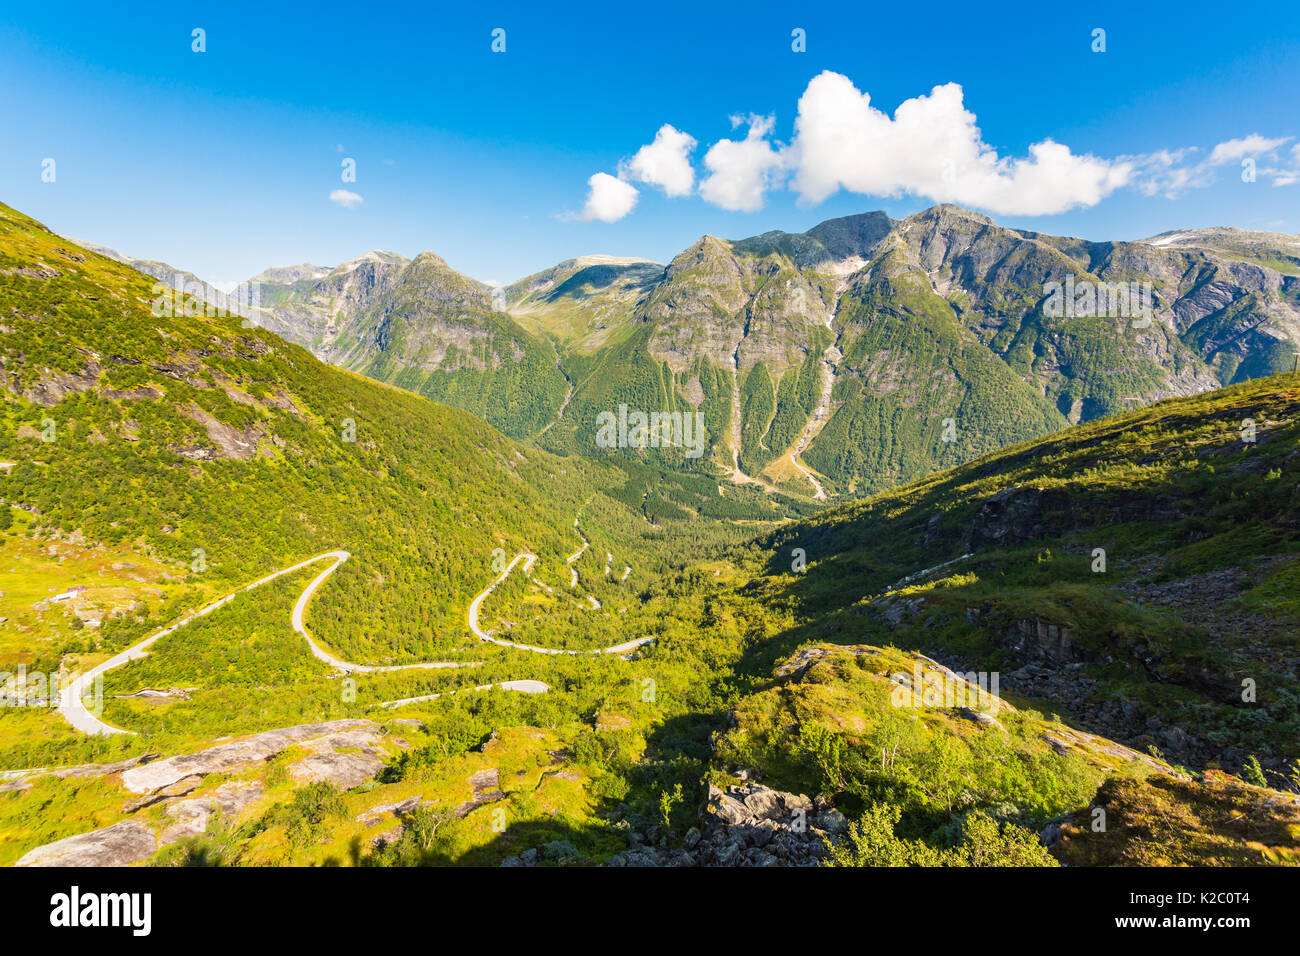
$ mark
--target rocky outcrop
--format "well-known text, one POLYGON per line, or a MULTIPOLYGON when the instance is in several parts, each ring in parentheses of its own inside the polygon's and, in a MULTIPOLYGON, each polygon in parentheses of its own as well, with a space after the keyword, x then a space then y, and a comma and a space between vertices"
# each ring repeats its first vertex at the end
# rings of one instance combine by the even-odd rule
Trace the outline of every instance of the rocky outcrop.
POLYGON ((1063 489, 1047 490, 1022 486, 1012 486, 996 493, 984 501, 972 522, 968 532, 968 550, 975 551, 987 547, 1000 547, 1015 543, 1059 536, 1072 527, 1076 513, 1068 493, 1063 489))
POLYGON ((822 644, 801 648, 780 664, 775 671, 776 676, 782 678, 798 679, 813 665, 837 654, 851 653, 855 656, 871 656, 879 653, 874 648, 864 645, 847 647, 826 645, 822 644))
POLYGON ((167 808, 167 816, 173 822, 162 831, 159 842, 163 845, 168 845, 186 837, 196 836, 205 831, 212 819, 217 815, 226 820, 233 820, 239 813, 265 795, 265 787, 259 781, 230 781, 220 785, 211 793, 170 803, 167 808))
POLYGON ((125 820, 107 827, 63 839, 31 850, 16 862, 18 866, 94 867, 126 866, 147 859, 162 847, 203 832, 216 814, 230 820, 265 794, 264 786, 258 781, 231 781, 200 797, 177 799, 201 784, 201 777, 191 777, 176 783, 149 798, 128 804, 126 810, 133 812, 158 802, 167 802, 166 817, 171 821, 158 836, 151 827, 141 820, 125 820))
POLYGON ((1078 642, 1074 632, 1070 627, 1035 618, 1018 620, 1001 632, 997 639, 1003 646, 1014 652, 1020 660, 1038 660, 1057 665, 1096 660, 1099 656, 1095 650, 1078 642))
MULTIPOLYGON (((608 866, 752 866, 818 866, 828 853, 828 845, 847 829, 847 819, 833 807, 828 798, 781 792, 750 780, 723 789, 710 785, 702 824, 689 830, 678 848, 638 845, 608 860, 608 866)), ((641 836, 633 832, 631 843, 641 844, 641 836)))
POLYGON ((141 822, 128 820, 104 828, 66 838, 28 851, 16 862, 15 866, 66 867, 122 867, 141 861, 156 852, 159 844, 152 830, 141 822))
POLYGON ((182 414, 202 426, 215 449, 193 448, 178 448, 179 453, 189 458, 204 460, 219 459, 251 460, 257 455, 260 439, 265 435, 253 424, 241 430, 224 423, 205 410, 191 403, 181 407, 182 414))
POLYGON ((293 745, 325 738, 340 741, 341 745, 354 746, 363 741, 372 746, 379 739, 372 733, 380 727, 375 722, 361 719, 344 719, 325 723, 300 725, 267 731, 205 749, 196 753, 168 758, 129 769, 122 774, 123 785, 132 793, 143 794, 172 784, 187 776, 234 772, 265 761, 293 745), (359 738, 344 734, 348 731, 364 731, 359 738))
MULTIPOLYGON (((325 735, 306 738, 298 745, 311 752, 307 756, 288 765, 289 776, 300 783, 326 781, 345 791, 352 789, 375 777, 384 766, 387 754, 380 748, 376 725, 337 729, 325 735)), ((397 738, 390 738, 395 744, 397 738)))
MULTIPOLYGON (((21 397, 31 403, 46 407, 54 406, 69 396, 89 391, 95 387, 100 375, 101 367, 95 361, 87 361, 84 367, 77 373, 61 372, 48 372, 32 385, 21 391, 21 397)), ((0 380, 13 392, 19 392, 8 376, 0 376, 0 380)))
MULTIPOLYGON (((208 774, 229 774, 243 772, 295 746, 308 750, 307 755, 287 765, 290 778, 302 784, 325 780, 346 791, 371 779, 384 767, 387 751, 380 746, 381 728, 376 722, 360 719, 345 719, 325 723, 300 725, 263 732, 193 753, 144 763, 148 756, 118 763, 69 768, 56 772, 63 776, 118 773, 126 790, 140 796, 122 805, 123 814, 135 814, 163 804, 165 821, 159 833, 142 818, 129 819, 33 849, 18 860, 18 865, 51 866, 124 866, 150 857, 161 847, 203 832, 216 815, 232 821, 266 794, 266 788, 260 780, 230 780, 197 795, 208 774)), ((402 742, 389 738, 393 747, 406 746, 402 742)))
POLYGON ((1083 496, 1064 487, 1043 488, 1015 485, 1001 490, 984 500, 966 532, 968 550, 972 552, 1026 542, 1060 537, 1070 532, 1105 524, 1170 521, 1179 516, 1179 506, 1170 496, 1145 494, 1138 489, 1130 489, 1121 497, 1083 496))

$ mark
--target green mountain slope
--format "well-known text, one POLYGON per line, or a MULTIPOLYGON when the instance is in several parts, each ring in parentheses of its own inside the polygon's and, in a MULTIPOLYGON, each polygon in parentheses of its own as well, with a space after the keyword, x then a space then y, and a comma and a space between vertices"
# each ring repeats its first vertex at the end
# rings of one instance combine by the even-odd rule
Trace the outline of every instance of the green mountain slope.
POLYGON ((568 390, 551 344, 522 330, 509 316, 494 310, 487 290, 453 271, 433 253, 423 253, 410 263, 392 288, 359 315, 359 326, 374 329, 371 340, 358 343, 345 363, 365 375, 417 392, 442 403, 466 409, 518 438, 535 434, 553 418, 568 390))
MULTIPOLYGON (((331 366, 240 318, 154 309, 152 280, 0 206, 0 669, 83 670, 228 593, 236 595, 105 675, 103 719, 137 734, 84 738, 44 701, 0 678, 1 766, 0 861, 87 860, 252 864, 571 863, 722 865, 931 863, 1001 865, 1296 862, 1300 664, 1295 578, 1300 571, 1300 378, 1281 375, 1053 432, 1065 416, 994 353, 886 220, 837 221, 803 236, 700 244, 605 348, 561 353, 574 393, 538 439, 577 451, 611 404, 706 412, 705 455, 603 447, 609 461, 559 457, 508 438, 472 415, 331 366), (809 464, 832 452, 837 415, 866 435, 896 434, 885 453, 833 467, 899 479, 1023 438, 1030 439, 857 503, 822 512, 715 476, 732 461, 772 472, 781 443, 805 444, 809 464), (341 672, 314 653, 293 624, 295 607, 328 655, 373 666, 452 661, 465 668, 341 672), (338 547, 351 552, 307 602, 300 597, 323 563, 244 590, 272 572, 338 547), (170 780, 166 758, 230 746, 243 756, 170 780), (789 323, 816 325, 812 349, 785 351, 789 323), (702 344, 740 332, 730 363, 713 363, 702 344), (697 319, 662 339, 652 309, 697 319), (866 245, 875 251, 850 273, 824 265, 866 245), (973 699, 926 698, 929 680, 967 689, 973 699), (785 289, 809 295, 797 320, 780 311, 785 289), (646 638, 625 653, 537 653, 596 650, 646 638), (475 639, 470 607, 495 641, 475 639)), ((454 307, 477 300, 436 258, 386 263, 381 255, 334 276, 343 291, 367 272, 387 290, 371 301, 406 359, 375 373, 393 376, 445 358, 454 307)), ((483 358, 514 333, 480 314, 462 356, 483 358)), ((385 356, 337 324, 333 341, 377 362, 385 356)), ((285 282, 321 282, 310 268, 285 282)))
MULTIPOLYGON (((1299 285, 1290 268, 1288 237, 1250 233, 1128 243, 1092 243, 1000 227, 987 217, 952 206, 938 206, 901 221, 876 213, 831 220, 803 234, 771 233, 733 243, 707 236, 677 257, 633 312, 634 326, 604 348, 611 360, 597 354, 564 362, 576 389, 565 415, 588 423, 613 393, 635 392, 668 408, 700 403, 716 376, 731 377, 732 409, 705 408, 710 424, 710 460, 808 493, 810 483, 789 456, 800 456, 833 492, 860 492, 888 486, 1029 437, 1173 395, 1192 393, 1290 368, 1300 341, 1299 285), (1082 305, 1065 316, 1051 309, 1051 282, 1082 289, 1138 288, 1140 296, 1124 315, 1082 305), (658 378, 681 377, 689 388, 646 394, 644 371, 654 361, 667 368, 658 378), (957 434, 942 441, 944 419, 953 419, 957 434)), ((592 454, 589 430, 564 445, 592 454)))
POLYGON ((865 476, 850 489, 871 490, 892 485, 1021 440, 1059 429, 1066 422, 1049 404, 984 347, 959 320, 948 301, 931 291, 923 275, 911 268, 902 248, 881 254, 855 278, 842 298, 838 314, 843 325, 837 344, 841 353, 833 397, 839 406, 804 456, 822 474, 865 476))
POLYGON ((833 861, 851 865, 956 864, 1251 865, 1297 862, 1300 778, 1300 607, 1293 597, 1300 568, 1300 377, 1287 375, 1161 403, 989 454, 974 462, 782 528, 729 556, 730 595, 710 597, 717 620, 738 611, 750 636, 733 672, 750 678, 712 751, 716 812, 731 816, 754 778, 780 791, 829 794, 853 822, 833 861), (1003 698, 997 706, 982 700, 985 689, 1003 698))
POLYGON ((441 258, 427 251, 411 261, 392 253, 376 252, 336 267, 323 276, 302 268, 282 274, 272 269, 255 281, 258 299, 270 316, 259 315, 258 323, 331 363, 469 411, 515 437, 531 437, 556 415, 568 389, 551 343, 527 332, 495 306, 490 288, 451 270, 441 258))
POLYGON ((1189 398, 1172 400, 1025 444, 779 531, 769 541, 771 574, 763 586, 770 598, 807 616, 789 639, 840 632, 910 647, 1003 675, 1003 690, 1036 698, 1094 729, 1140 749, 1155 746, 1172 760, 1197 768, 1220 766, 1237 773, 1254 753, 1267 770, 1283 774, 1296 765, 1300 688, 1297 605, 1289 595, 1300 567, 1300 451, 1300 381, 1286 375, 1189 398), (807 574, 783 574, 794 546, 807 551, 807 574))
POLYGON ((516 281, 504 289, 508 310, 523 326, 553 338, 564 350, 587 354, 614 340, 630 321, 634 310, 663 275, 664 266, 645 260, 596 255, 567 260, 552 268, 516 281))
MULTIPOLYGON (((477 418, 328 365, 237 316, 169 314, 148 277, 59 237, 6 206, 0 213, 0 556, 8 582, 0 590, 0 670, 84 670, 216 598, 311 556, 338 549, 351 552, 311 601, 311 630, 320 644, 345 661, 384 666, 438 660, 473 662, 485 669, 383 677, 355 707, 415 694, 437 676, 459 686, 498 666, 502 680, 522 677, 511 664, 519 654, 477 644, 466 623, 469 603, 521 551, 536 555, 536 568, 505 581, 480 620, 496 632, 512 630, 534 645, 585 650, 627 642, 620 615, 640 604, 639 594, 680 555, 710 542, 736 539, 791 512, 756 493, 722 495, 714 482, 554 456, 516 443, 477 418), (584 540, 590 543, 583 561, 565 562, 584 540)), ((158 729, 154 740, 81 739, 51 710, 0 710, 0 763, 13 767, 189 743, 215 732, 232 701, 226 684, 259 687, 258 705, 238 704, 243 730, 260 730, 311 713, 354 714, 289 625, 288 607, 264 617, 222 608, 213 631, 184 627, 158 646, 156 665, 134 663, 109 673, 109 690, 136 694, 163 679, 196 690, 162 726, 135 710, 126 724, 158 729), (230 673, 212 681, 207 663, 224 658, 230 673)))
MULTIPOLYGON (((493 575, 494 551, 559 556, 573 550, 572 516, 600 489, 618 490, 627 476, 580 460, 563 461, 517 444, 472 416, 322 364, 301 349, 234 317, 152 315, 151 282, 135 271, 73 245, 5 206, 0 209, 0 355, 4 401, 0 413, 0 496, 6 525, 57 551, 59 540, 167 569, 132 609, 106 613, 98 629, 39 628, 27 636, 10 632, 1 651, 7 664, 49 662, 78 647, 106 653, 125 646, 182 609, 303 558, 340 547, 353 553, 314 603, 321 641, 350 659, 379 663, 426 660, 465 645, 464 607, 493 575)), ((79 581, 51 567, 45 596, 79 581)), ((4 616, 16 621, 31 611, 24 606, 4 616)))
MULTIPOLYGON (((0 765, 13 772, 0 782, 0 862, 299 864, 668 864, 683 865, 1181 863, 1295 862, 1296 621, 1298 381, 1281 377, 1155 406, 1027 442, 864 501, 780 526, 779 496, 718 484, 714 475, 663 471, 629 450, 605 463, 529 449, 468 414, 333 367, 238 317, 153 314, 150 280, 0 207, 0 491, 2 663, 81 670, 227 593, 330 548, 351 551, 306 606, 299 596, 323 566, 299 568, 179 626, 105 678, 103 718, 137 735, 83 738, 39 698, 0 709, 0 765), (342 673, 314 654, 290 621, 304 605, 307 627, 330 655, 373 665, 449 661, 473 667, 342 673), (961 703, 924 695, 932 677, 964 686, 943 664, 976 677, 976 696, 961 703), (626 654, 540 654, 520 647, 587 651, 648 638, 626 654), (493 637, 516 646, 477 642, 467 625, 471 605, 493 637), (503 561, 525 550, 537 559, 501 578, 503 561)), ((900 377, 891 401, 923 420, 971 399, 949 361, 978 339, 901 258, 882 257, 843 288, 842 381, 900 340, 922 358, 926 387, 900 377)), ((613 348, 574 364, 574 416, 616 400, 729 406, 738 394, 765 429, 741 429, 748 461, 823 396, 800 383, 824 367, 830 344, 778 376, 754 361, 742 383, 698 355, 686 369, 645 357, 634 375, 598 374, 613 348)), ((1004 379, 1006 416, 1051 415, 1004 379)), ((649 352, 653 326, 639 322, 620 344, 628 361, 649 352)), ((568 411, 545 434, 581 440, 568 411)), ((392 336, 419 336, 393 317, 392 336)))

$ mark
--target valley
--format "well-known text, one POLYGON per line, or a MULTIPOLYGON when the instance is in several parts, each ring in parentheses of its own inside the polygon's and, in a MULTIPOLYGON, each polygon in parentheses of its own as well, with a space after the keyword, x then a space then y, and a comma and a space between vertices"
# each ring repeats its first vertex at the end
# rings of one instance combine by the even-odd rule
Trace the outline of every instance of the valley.
POLYGON ((1189 231, 1165 242, 1090 244, 1002 228, 981 215, 943 205, 900 221, 874 213, 734 242, 705 237, 668 264, 588 256, 505 287, 503 300, 433 255, 370 254, 340 266, 267 269, 260 312, 156 314, 154 276, 57 235, 16 210, 0 209, 0 583, 0 863, 109 865, 1255 865, 1294 864, 1300 851, 1300 610, 1292 596, 1300 562, 1300 381, 1291 368, 1300 268, 1263 238, 1189 231), (1102 279, 1135 271, 1154 277, 1158 321, 1146 330, 1112 318, 1048 322, 1039 285, 1065 268, 1102 279), (596 420, 617 407, 703 415, 709 440, 699 460, 672 446, 597 447, 596 420), (11 677, 80 675, 57 696, 11 677))

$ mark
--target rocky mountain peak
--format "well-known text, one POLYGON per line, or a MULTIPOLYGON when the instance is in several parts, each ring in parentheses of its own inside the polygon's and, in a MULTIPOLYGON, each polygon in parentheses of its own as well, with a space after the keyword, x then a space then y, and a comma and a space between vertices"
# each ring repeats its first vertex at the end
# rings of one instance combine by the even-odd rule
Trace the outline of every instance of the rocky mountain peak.
POLYGON ((404 266, 411 261, 394 252, 383 250, 373 250, 339 265, 332 271, 352 271, 364 265, 391 265, 404 266))
POLYGON ((952 203, 942 203, 928 208, 912 215, 903 221, 904 223, 917 222, 941 222, 959 220, 975 222, 986 225, 996 225, 995 221, 989 216, 952 203))
POLYGON ((427 250, 418 254, 411 262, 411 266, 419 266, 427 268, 433 268, 451 271, 449 266, 444 258, 431 251, 427 250))
POLYGON ((298 264, 268 268, 250 279, 249 283, 270 284, 291 284, 299 281, 320 279, 329 274, 333 267, 316 265, 308 262, 298 264))
POLYGON ((871 251, 881 239, 894 229, 895 223, 882 211, 873 211, 824 221, 804 234, 821 243, 833 260, 842 260, 855 257, 868 258, 871 251))

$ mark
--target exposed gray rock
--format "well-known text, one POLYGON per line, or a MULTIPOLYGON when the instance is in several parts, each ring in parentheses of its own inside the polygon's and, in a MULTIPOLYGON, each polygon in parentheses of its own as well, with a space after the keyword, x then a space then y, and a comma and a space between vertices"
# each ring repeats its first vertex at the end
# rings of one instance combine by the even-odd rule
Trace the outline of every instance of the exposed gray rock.
POLYGON ((350 790, 373 778, 384 767, 384 760, 376 753, 349 753, 325 752, 310 755, 289 766, 289 774, 295 780, 301 783, 328 781, 342 790, 350 790))
POLYGON ((847 830, 847 820, 822 796, 815 801, 804 795, 781 792, 750 781, 723 790, 710 785, 703 826, 691 828, 685 835, 682 848, 671 849, 660 846, 638 846, 608 860, 609 866, 816 866, 827 854, 827 842, 847 830))
POLYGON ((70 837, 30 850, 16 862, 16 866, 73 867, 113 867, 126 866, 151 856, 158 849, 158 842, 152 831, 140 822, 128 820, 100 829, 70 837))
POLYGON ((176 822, 163 830, 160 839, 161 845, 167 845, 189 836, 193 836, 203 832, 216 814, 227 820, 233 820, 242 810, 262 797, 266 790, 259 781, 229 781, 218 786, 212 793, 171 803, 167 808, 167 815, 176 822))
POLYGON ((143 794, 171 784, 187 776, 214 773, 230 773, 264 761, 295 744, 347 730, 377 731, 380 726, 372 721, 360 719, 343 719, 325 723, 300 725, 262 732, 237 741, 222 744, 191 754, 167 758, 129 769, 122 774, 123 785, 133 793, 143 794))

